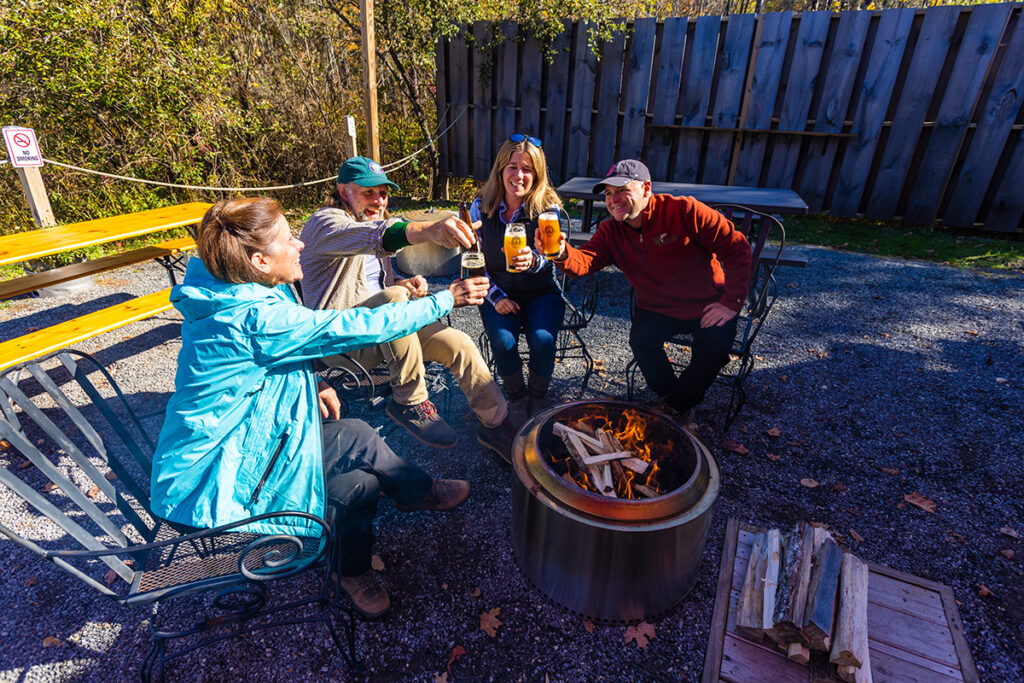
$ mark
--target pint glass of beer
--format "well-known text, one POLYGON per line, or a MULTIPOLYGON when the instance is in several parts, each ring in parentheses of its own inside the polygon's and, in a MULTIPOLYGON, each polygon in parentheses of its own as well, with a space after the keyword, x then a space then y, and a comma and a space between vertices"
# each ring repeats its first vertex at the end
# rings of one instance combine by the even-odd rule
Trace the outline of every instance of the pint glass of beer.
POLYGON ((474 277, 486 277, 486 269, 485 260, 482 252, 476 251, 464 251, 461 256, 461 275, 462 279, 468 279, 474 277))
POLYGON ((546 257, 550 259, 558 256, 560 249, 560 226, 557 212, 549 211, 540 214, 538 218, 538 223, 541 234, 542 253, 546 257))
POLYGON ((508 272, 513 273, 519 272, 513 267, 513 259, 519 254, 519 250, 526 246, 526 232, 525 225, 521 223, 509 223, 506 228, 504 238, 504 249, 506 260, 506 268, 508 272))

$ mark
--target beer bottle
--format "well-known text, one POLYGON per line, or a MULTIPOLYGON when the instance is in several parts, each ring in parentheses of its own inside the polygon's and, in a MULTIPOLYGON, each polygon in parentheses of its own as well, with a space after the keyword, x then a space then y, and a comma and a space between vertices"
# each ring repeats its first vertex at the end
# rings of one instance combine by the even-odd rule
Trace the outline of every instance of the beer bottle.
MULTIPOLYGON (((467 279, 471 277, 482 277, 486 276, 486 269, 484 257, 481 249, 479 237, 474 230, 474 243, 469 247, 464 249, 461 256, 461 275, 462 279, 467 279)), ((468 206, 466 202, 459 202, 460 219, 472 228, 472 221, 470 215, 468 206)))
POLYGON ((462 221, 468 225, 469 225, 474 235, 474 243, 465 251, 470 251, 481 252, 479 236, 473 226, 473 222, 470 214, 468 202, 462 201, 458 203, 459 209, 459 216, 462 221))

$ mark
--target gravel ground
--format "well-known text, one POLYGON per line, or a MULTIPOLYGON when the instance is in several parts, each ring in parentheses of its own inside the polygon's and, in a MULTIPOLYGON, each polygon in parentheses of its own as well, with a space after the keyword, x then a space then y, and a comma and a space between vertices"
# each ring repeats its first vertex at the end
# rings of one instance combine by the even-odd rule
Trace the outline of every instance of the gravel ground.
MULTIPOLYGON (((653 624, 657 633, 644 650, 624 639, 625 626, 585 627, 584 621, 552 605, 529 587, 515 565, 509 540, 511 472, 476 445, 463 396, 455 390, 451 421, 466 434, 454 450, 425 450, 399 429, 388 439, 394 449, 437 475, 468 478, 474 486, 470 500, 455 512, 400 514, 385 501, 378 520, 378 552, 386 568, 380 573, 394 600, 393 612, 381 622, 360 625, 358 641, 371 680, 431 680, 445 671, 454 647, 466 652, 449 667, 448 680, 695 680, 702 671, 726 522, 731 517, 762 526, 783 526, 800 519, 828 523, 860 557, 953 586, 968 640, 983 681, 1024 680, 1024 543, 999 532, 1003 526, 1023 532, 1021 407, 1024 400, 1024 276, 965 271, 929 264, 804 247, 812 266, 781 273, 779 301, 760 337, 757 368, 749 381, 750 400, 728 436, 751 451, 743 456, 723 447, 719 426, 728 395, 714 388, 695 416, 720 465, 723 482, 697 585, 681 605, 653 624), (480 614, 499 607, 502 625, 493 639, 480 629, 480 614), (932 514, 903 503, 903 495, 917 491, 937 504, 932 514), (822 484, 813 490, 800 484, 806 477, 822 484), (989 587, 991 595, 979 596, 979 584, 989 587)), ((107 680, 135 676, 148 641, 148 612, 120 607, 8 541, 0 543, 0 681, 107 680), (60 637, 64 646, 44 648, 48 636, 60 637)), ((180 660, 170 671, 179 680, 249 679, 292 680, 345 678, 322 629, 291 627, 223 643, 180 660)), ((141 413, 160 411, 173 387, 179 318, 173 311, 79 345, 106 364, 141 413)), ((0 340, 167 285, 160 266, 116 270, 89 293, 54 299, 20 299, 0 307, 0 340)), ((627 290, 619 272, 605 272, 597 315, 584 337, 605 369, 591 380, 590 396, 619 396, 625 393, 627 290)), ((570 398, 579 368, 567 363, 556 367, 555 390, 570 398)), ((5 489, 0 489, 0 524, 25 514, 5 489)), ((455 312, 453 323, 476 337, 481 327, 475 310, 455 312)), ((381 426, 383 411, 355 403, 351 414, 381 426)), ((289 594, 315 590, 315 579, 311 575, 286 582, 289 594)), ((21 462, 9 452, 0 452, 0 466, 21 462)))

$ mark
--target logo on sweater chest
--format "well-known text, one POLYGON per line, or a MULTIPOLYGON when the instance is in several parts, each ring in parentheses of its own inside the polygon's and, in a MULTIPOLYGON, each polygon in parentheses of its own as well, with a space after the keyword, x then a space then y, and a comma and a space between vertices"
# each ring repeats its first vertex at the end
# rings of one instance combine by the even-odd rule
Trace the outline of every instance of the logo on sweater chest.
POLYGON ((653 237, 652 241, 654 245, 659 247, 674 243, 679 241, 680 235, 664 232, 653 237))

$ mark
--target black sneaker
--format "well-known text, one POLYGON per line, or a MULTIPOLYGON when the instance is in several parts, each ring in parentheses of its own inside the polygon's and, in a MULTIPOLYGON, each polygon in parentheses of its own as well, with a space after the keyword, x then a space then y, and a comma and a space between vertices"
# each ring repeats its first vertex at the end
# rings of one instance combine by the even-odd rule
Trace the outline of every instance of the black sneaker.
POLYGON ((429 400, 416 405, 406 406, 397 403, 393 396, 387 404, 385 412, 395 423, 404 428, 413 436, 424 443, 435 448, 443 449, 453 447, 457 441, 457 434, 451 426, 441 417, 433 403, 429 400))
POLYGON ((511 453, 512 444, 516 437, 517 431, 507 416, 502 423, 494 427, 487 427, 482 424, 478 426, 477 440, 483 446, 495 452, 506 462, 512 464, 511 453))
POLYGON ((468 497, 470 490, 470 484, 464 480, 434 479, 430 490, 425 497, 414 503, 408 504, 394 503, 397 510, 405 512, 422 510, 449 511, 462 504, 468 497))

